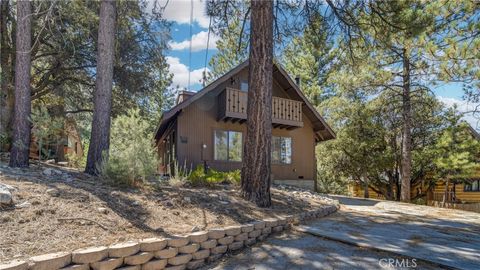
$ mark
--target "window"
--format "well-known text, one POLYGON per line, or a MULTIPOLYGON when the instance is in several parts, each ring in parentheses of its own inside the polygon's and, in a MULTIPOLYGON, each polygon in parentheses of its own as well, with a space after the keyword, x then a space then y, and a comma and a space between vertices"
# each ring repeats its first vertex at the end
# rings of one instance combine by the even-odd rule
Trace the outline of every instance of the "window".
POLYGON ((240 86, 240 90, 243 91, 247 92, 248 90, 248 82, 246 81, 241 81, 240 86))
POLYGON ((228 131, 216 130, 214 134, 214 160, 233 161, 242 161, 242 132, 228 131))
POLYGON ((476 192, 480 191, 480 180, 474 180, 469 183, 464 185, 464 191, 472 191, 476 192))
POLYGON ((289 137, 277 137, 273 136, 272 139, 272 163, 277 164, 291 164, 291 155, 292 151, 291 138, 289 137))

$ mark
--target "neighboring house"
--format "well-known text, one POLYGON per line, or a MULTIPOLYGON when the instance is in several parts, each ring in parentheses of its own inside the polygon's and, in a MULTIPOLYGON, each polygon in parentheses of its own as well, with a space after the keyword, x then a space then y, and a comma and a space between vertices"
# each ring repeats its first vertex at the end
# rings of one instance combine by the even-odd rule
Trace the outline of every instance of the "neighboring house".
MULTIPOLYGON (((478 171, 467 179, 456 179, 453 177, 450 179, 448 188, 446 194, 446 181, 442 180, 435 182, 435 186, 428 190, 427 195, 427 203, 435 206, 438 202, 442 202, 445 195, 446 202, 455 204, 462 203, 474 203, 479 204, 478 208, 480 211, 480 171, 478 171)), ((480 134, 472 127, 468 124, 469 133, 470 131, 471 136, 477 140, 480 140, 480 134)))
MULTIPOLYGON (((79 157, 83 156, 84 153, 80 135, 75 120, 69 117, 65 118, 64 131, 64 137, 53 142, 50 141, 42 146, 42 158, 56 159, 56 161, 64 161, 67 155, 75 155, 79 157)), ((30 146, 30 158, 35 159, 39 159, 39 146, 36 138, 32 134, 30 146)))
MULTIPOLYGON (((424 198, 428 205, 440 206, 445 196, 448 207, 470 210, 480 211, 480 171, 479 171, 468 179, 450 179, 448 188, 446 193, 446 180, 439 180, 435 181, 434 177, 434 172, 427 173, 426 177, 417 185, 411 187, 411 199, 424 198), (428 183, 435 183, 431 185, 428 183)), ((364 197, 364 185, 352 181, 348 188, 351 195, 355 197, 364 197)), ((369 198, 381 199, 385 199, 384 195, 369 187, 369 198)), ((472 136, 478 140, 480 140, 480 134, 468 124, 468 128, 472 136)), ((396 193, 396 189, 394 187, 394 193, 396 193)))
MULTIPOLYGON (((175 171, 174 165, 188 170, 204 164, 211 168, 222 171, 241 169, 242 161, 243 142, 246 132, 248 80, 248 60, 233 69, 201 90, 197 93, 184 91, 180 93, 177 99, 177 105, 163 114, 155 138, 160 159, 159 170, 160 174, 169 175, 175 171)), ((335 138, 335 134, 324 120, 281 66, 274 64, 273 73, 272 124, 272 179, 274 183, 281 183, 299 186, 311 189, 315 188, 316 170, 315 147, 317 143, 335 138)))

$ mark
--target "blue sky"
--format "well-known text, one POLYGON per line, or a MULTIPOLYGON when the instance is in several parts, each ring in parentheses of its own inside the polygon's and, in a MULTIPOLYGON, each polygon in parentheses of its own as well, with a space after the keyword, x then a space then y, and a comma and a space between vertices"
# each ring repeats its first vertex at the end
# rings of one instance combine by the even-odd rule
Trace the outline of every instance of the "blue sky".
MULTIPOLYGON (((163 5, 168 1, 168 4, 164 13, 164 17, 173 23, 171 30, 172 40, 170 44, 170 49, 167 54, 167 61, 170 66, 170 71, 174 75, 173 82, 174 87, 186 88, 193 91, 198 91, 201 87, 202 73, 205 67, 205 58, 207 54, 207 69, 209 60, 217 51, 215 47, 215 43, 218 38, 211 33, 208 53, 206 53, 209 19, 205 12, 205 6, 206 0, 193 0, 193 12, 192 35, 190 35, 190 8, 191 4, 190 0, 160 0, 163 5), (190 39, 192 43, 191 65, 189 62, 189 49, 190 39), (190 72, 190 87, 188 84, 188 75, 190 72)), ((445 103, 449 107, 456 103, 460 111, 468 111, 475 105, 468 103, 462 99, 463 93, 461 84, 455 83, 437 85, 433 89, 438 99, 445 103)), ((478 120, 470 115, 464 117, 476 129, 478 120)))

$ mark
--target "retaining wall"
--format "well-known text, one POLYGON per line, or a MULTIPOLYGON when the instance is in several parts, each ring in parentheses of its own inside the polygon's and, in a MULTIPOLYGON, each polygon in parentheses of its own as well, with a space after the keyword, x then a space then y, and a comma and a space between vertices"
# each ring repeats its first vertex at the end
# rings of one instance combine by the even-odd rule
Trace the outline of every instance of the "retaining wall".
POLYGON ((254 221, 248 224, 212 229, 205 231, 191 233, 187 235, 179 235, 168 238, 157 238, 143 239, 136 242, 130 242, 115 244, 108 247, 103 246, 84 248, 70 252, 61 252, 32 257, 26 261, 14 261, 8 264, 0 265, 0 270, 115 270, 167 270, 196 269, 207 263, 216 261, 229 251, 235 251, 265 240, 271 233, 277 233, 290 228, 291 226, 313 218, 323 217, 334 212, 338 209, 339 205, 330 205, 314 211, 308 211, 300 214, 254 221))

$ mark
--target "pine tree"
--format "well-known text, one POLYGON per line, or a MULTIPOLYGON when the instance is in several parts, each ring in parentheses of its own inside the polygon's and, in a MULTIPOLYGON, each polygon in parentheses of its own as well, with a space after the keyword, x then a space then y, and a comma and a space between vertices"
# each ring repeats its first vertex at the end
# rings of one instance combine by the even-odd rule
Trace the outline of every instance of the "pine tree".
POLYGON ((30 123, 29 119, 31 110, 31 91, 30 86, 31 70, 31 24, 32 18, 31 1, 17 1, 17 18, 16 41, 15 81, 15 99, 13 129, 13 142, 10 154, 10 161, 9 165, 12 167, 29 167, 30 128, 30 123))
POLYGON ((98 37, 97 68, 96 87, 94 95, 94 107, 92 129, 85 171, 90 174, 95 175, 99 174, 103 159, 108 155, 110 139, 110 131, 113 75, 113 67, 116 17, 116 4, 115 0, 102 0, 100 10, 100 19, 98 37))
POLYGON ((273 67, 273 1, 252 0, 251 5, 252 14, 251 19, 250 54, 249 59, 250 63, 249 72, 249 85, 247 109, 247 130, 244 147, 241 177, 242 195, 249 200, 254 201, 259 207, 267 207, 271 206, 271 197, 270 193, 271 177, 271 154, 272 120, 272 99, 273 67))

